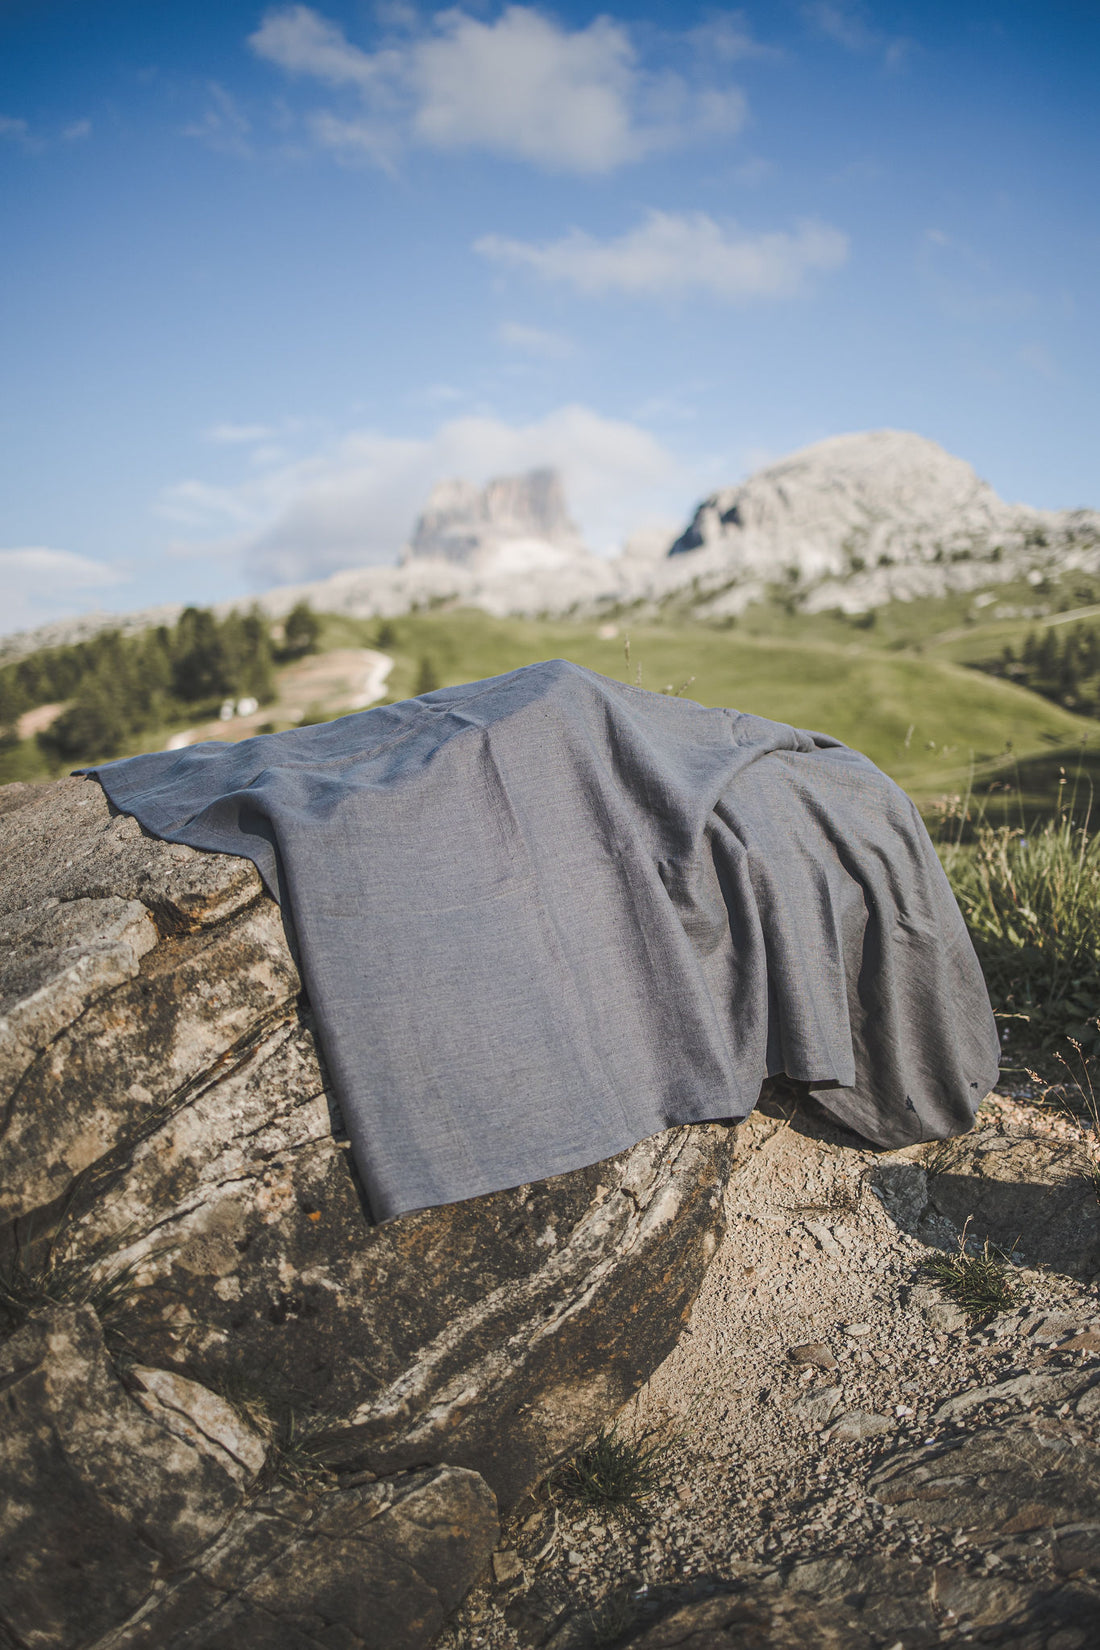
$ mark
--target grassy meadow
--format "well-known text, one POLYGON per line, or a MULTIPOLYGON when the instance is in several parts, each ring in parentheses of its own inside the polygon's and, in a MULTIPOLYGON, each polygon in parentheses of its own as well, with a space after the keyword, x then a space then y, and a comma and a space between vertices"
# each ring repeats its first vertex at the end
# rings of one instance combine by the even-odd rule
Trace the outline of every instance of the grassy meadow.
POLYGON ((1024 689, 927 653, 882 649, 848 627, 833 626, 840 639, 822 639, 815 619, 802 619, 802 635, 753 634, 747 625, 720 629, 696 623, 664 624, 618 622, 616 636, 601 635, 597 623, 495 619, 473 609, 416 614, 386 622, 380 642, 378 622, 326 618, 325 646, 384 645, 396 662, 388 685, 395 699, 415 693, 425 671, 439 686, 475 679, 552 657, 564 657, 610 677, 657 691, 679 692, 706 705, 726 705, 797 725, 827 731, 864 751, 930 811, 945 797, 1006 780, 1026 763, 1057 786, 1059 767, 1079 765, 1082 749, 1100 748, 1100 721, 1076 715, 1024 689))

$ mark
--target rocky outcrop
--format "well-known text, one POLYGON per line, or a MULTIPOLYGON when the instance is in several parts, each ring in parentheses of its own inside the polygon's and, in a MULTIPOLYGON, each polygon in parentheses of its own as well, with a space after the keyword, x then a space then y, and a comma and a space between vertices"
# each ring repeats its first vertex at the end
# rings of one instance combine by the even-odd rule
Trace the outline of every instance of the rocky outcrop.
POLYGON ((569 518, 561 476, 553 469, 537 469, 522 475, 492 479, 482 490, 461 479, 446 480, 434 486, 405 553, 405 558, 430 557, 456 562, 484 571, 489 566, 512 562, 517 571, 527 564, 560 561, 584 550, 577 527, 569 518))
POLYGON ((965 1227, 972 1243, 991 1245, 993 1251, 1011 1255, 1019 1262, 1048 1267, 1087 1283, 1100 1282, 1100 1203, 1096 1194, 1092 1161, 1084 1145, 1070 1140, 1038 1152, 1034 1142, 989 1128, 909 1154, 897 1154, 877 1168, 872 1180, 888 1211, 903 1229, 933 1247, 952 1247, 965 1227))
POLYGON ((965 463, 933 442, 909 432, 883 430, 832 437, 795 453, 704 500, 668 553, 712 589, 723 579, 730 588, 711 611, 735 611, 779 582, 811 612, 837 607, 855 613, 887 602, 975 589, 1049 566, 1100 567, 1100 513, 1087 511, 1045 512, 1005 502, 965 463))
POLYGON ((369 1221, 280 916, 248 862, 157 842, 111 811, 92 780, 0 791, 0 915, 5 957, 0 983, 3 1173, 0 1183, 0 1283, 8 1330, 0 1382, 11 1400, 0 1464, 8 1510, 0 1625, 17 1645, 199 1646, 423 1646, 489 1559, 498 1513, 620 1407, 673 1347, 720 1233, 729 1136, 720 1126, 673 1130, 591 1169, 375 1227, 369 1221), (63 1587, 43 1554, 72 1554, 63 1587))

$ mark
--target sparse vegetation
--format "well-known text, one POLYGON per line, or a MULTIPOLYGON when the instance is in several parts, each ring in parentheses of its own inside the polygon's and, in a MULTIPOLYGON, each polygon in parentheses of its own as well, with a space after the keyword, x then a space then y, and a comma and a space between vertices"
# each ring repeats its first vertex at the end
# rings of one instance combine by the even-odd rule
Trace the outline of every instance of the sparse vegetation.
POLYGON ((1078 623, 1070 627, 1055 628, 1051 625, 1041 631, 1031 629, 1018 647, 1006 641, 998 658, 982 662, 978 667, 991 674, 1002 676, 1070 709, 1094 716, 1100 708, 1100 628, 1094 624, 1078 623))
POLYGON ((270 1434, 271 1444, 261 1480, 262 1486, 267 1487, 276 1482, 282 1482, 304 1493, 315 1493, 335 1488, 336 1477, 324 1454, 327 1441, 336 1423, 334 1416, 326 1412, 303 1412, 290 1408, 281 1415, 270 1434))
POLYGON ((972 1317, 981 1318, 1009 1310, 1016 1302, 1016 1291, 1001 1259, 991 1248, 987 1239, 979 1253, 971 1253, 967 1247, 965 1226, 955 1253, 935 1256, 925 1263, 925 1271, 972 1317))
MULTIPOLYGON (((1044 1098, 1049 1100, 1054 1093, 1058 1106, 1075 1123, 1085 1130, 1089 1164, 1088 1176, 1098 1202, 1100 1202, 1100 1099, 1094 1083, 1092 1063, 1078 1040, 1072 1037, 1068 1039, 1074 1055, 1073 1064, 1061 1050, 1054 1057, 1066 1080, 1054 1090, 1045 1085, 1039 1072, 1029 1071, 1029 1077, 1045 1089, 1044 1098)), ((1090 1023, 1094 1032, 1100 1032, 1100 1022, 1095 1017, 1090 1023)))
POLYGON ((112 1325, 124 1311, 135 1290, 137 1273, 148 1256, 139 1261, 119 1262, 110 1257, 118 1248, 101 1245, 84 1254, 79 1253, 63 1226, 49 1238, 33 1244, 27 1254, 17 1249, 0 1263, 0 1318, 9 1333, 19 1327, 33 1309, 51 1305, 90 1305, 106 1328, 112 1325))
POLYGON ((308 602, 300 600, 289 612, 283 624, 282 643, 278 650, 279 661, 298 659, 316 650, 322 630, 322 621, 313 611, 308 602))
POLYGON ((1028 829, 979 823, 973 845, 946 853, 947 868, 983 966, 992 997, 1012 1045, 1034 1050, 1068 1036, 1093 1049, 1100 1043, 1095 1015, 1100 985, 1100 837, 1073 820, 1069 811, 1060 809, 1042 825, 1028 829))
POLYGON ((425 654, 420 658, 415 691, 417 696, 428 694, 437 690, 441 686, 435 662, 431 655, 425 654))
POLYGON ((634 1590, 627 1586, 621 1586, 611 1590, 589 1614, 589 1622, 594 1644, 600 1647, 613 1646, 638 1622, 640 1611, 639 1602, 634 1590))
POLYGON ((636 1438, 623 1438, 614 1426, 603 1428, 573 1459, 557 1472, 556 1485, 568 1496, 589 1506, 611 1511, 638 1510, 641 1504, 665 1488, 668 1443, 650 1432, 636 1438))

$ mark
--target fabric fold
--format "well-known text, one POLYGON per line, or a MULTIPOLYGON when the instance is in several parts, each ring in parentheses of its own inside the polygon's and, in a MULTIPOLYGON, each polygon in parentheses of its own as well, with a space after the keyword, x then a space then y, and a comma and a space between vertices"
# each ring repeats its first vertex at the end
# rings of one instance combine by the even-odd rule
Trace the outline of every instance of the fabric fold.
POLYGON ((900 1145, 964 1130, 998 1074, 998 1041, 979 965, 937 856, 910 800, 867 759, 825 735, 633 688, 559 660, 303 729, 146 755, 89 768, 114 804, 161 838, 251 858, 293 926, 312 1012, 376 1219, 534 1181, 603 1159, 672 1124, 747 1115, 766 1075, 782 1070, 811 1086, 834 1115, 879 1145, 900 1145))

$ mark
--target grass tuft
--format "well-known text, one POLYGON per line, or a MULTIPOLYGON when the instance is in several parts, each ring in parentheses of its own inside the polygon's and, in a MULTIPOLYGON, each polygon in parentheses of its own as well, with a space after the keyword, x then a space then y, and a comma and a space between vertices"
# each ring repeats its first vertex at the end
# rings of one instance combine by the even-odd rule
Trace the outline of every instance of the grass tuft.
POLYGON ((557 1482, 564 1493, 588 1506, 609 1510, 637 1510, 642 1504, 666 1486, 668 1443, 647 1432, 636 1439, 623 1438, 613 1426, 602 1430, 557 1474, 557 1482))
POLYGON ((335 1423, 335 1417, 329 1412, 301 1412, 291 1409, 285 1412, 274 1429, 260 1487, 266 1488, 280 1482, 304 1494, 314 1494, 336 1488, 337 1480, 332 1467, 325 1459, 325 1450, 335 1423))
POLYGON ((640 1613, 640 1606, 637 1594, 628 1586, 613 1588, 589 1614, 589 1620, 594 1646, 609 1647, 617 1644, 638 1621, 640 1613))
POLYGON ((1094 1016, 1100 978, 1100 837, 1063 811, 1028 830, 979 822, 972 847, 954 849, 945 855, 946 866, 985 973, 993 1003, 1014 1044, 1039 1049, 1067 1036, 1094 1049, 1100 1047, 1094 1016))
POLYGON ((987 1239, 980 1254, 969 1253, 966 1248, 966 1230, 965 1226, 955 1254, 934 1256, 925 1263, 925 1270, 962 1308, 975 1318, 987 1317, 1011 1309, 1017 1303, 1017 1293, 1000 1258, 991 1249, 987 1239))
POLYGON ((33 1310, 52 1305, 90 1305, 107 1328, 125 1312, 137 1288, 137 1273, 151 1258, 148 1254, 130 1262, 111 1262, 109 1249, 104 1244, 81 1256, 59 1232, 50 1240, 33 1248, 30 1259, 17 1251, 0 1264, 0 1314, 9 1333, 19 1327, 33 1310))

